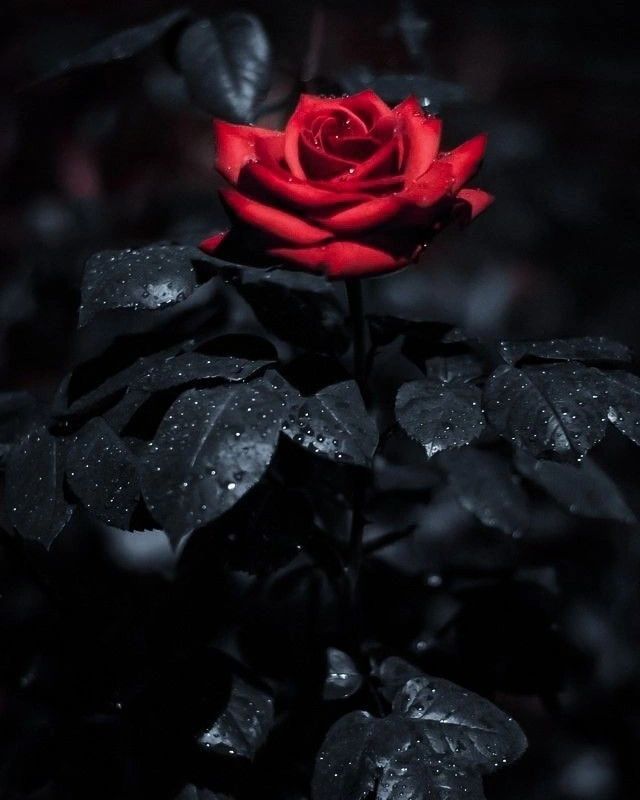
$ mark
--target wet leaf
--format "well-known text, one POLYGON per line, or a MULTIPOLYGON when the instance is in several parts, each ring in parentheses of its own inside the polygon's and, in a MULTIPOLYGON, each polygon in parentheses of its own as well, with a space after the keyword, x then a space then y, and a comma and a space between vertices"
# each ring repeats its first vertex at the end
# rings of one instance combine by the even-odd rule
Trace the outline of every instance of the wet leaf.
POLYGON ((156 244, 136 249, 116 250, 105 250, 91 256, 86 264, 81 290, 81 304, 79 314, 79 326, 84 326, 99 313, 115 310, 157 310, 183 301, 189 297, 198 286, 193 263, 199 256, 198 251, 193 247, 156 244))
POLYGON ((63 490, 64 468, 64 444, 50 434, 44 426, 33 430, 12 449, 7 464, 5 492, 5 503, 10 522, 24 538, 37 540, 48 548, 70 518, 72 509, 66 501, 63 490))
POLYGON ((223 795, 216 792, 213 792, 205 788, 199 788, 192 784, 189 784, 183 788, 181 792, 175 797, 175 800, 233 800, 227 795, 223 795))
POLYGON ((515 464, 521 474, 543 489, 561 505, 574 514, 589 517, 605 519, 613 519, 632 524, 637 520, 616 485, 592 460, 586 458, 578 466, 533 458, 523 451, 516 453, 515 464))
POLYGON ((234 677, 230 697, 226 707, 213 725, 198 738, 198 744, 205 749, 222 755, 235 756, 252 759, 265 740, 273 725, 274 719, 273 701, 271 696, 247 683, 238 677, 234 677))
POLYGON ((143 483, 144 496, 151 513, 172 537, 177 538, 211 521, 233 506, 264 474, 275 451, 283 420, 294 392, 276 373, 270 373, 248 384, 226 385, 210 389, 188 391, 175 401, 163 419, 146 455, 143 483))
POLYGON ((362 684, 362 676, 350 656, 346 653, 336 648, 330 647, 327 651, 327 674, 323 690, 323 697, 327 700, 339 700, 348 698, 357 692, 362 684))
POLYGON ((576 364, 556 364, 548 366, 517 369, 507 366, 498 368, 489 378, 484 391, 484 408, 488 419, 498 432, 518 446, 537 456, 548 455, 563 459, 579 459, 605 435, 607 418, 606 387, 601 373, 595 369, 576 364))
POLYGON ((262 324, 280 338, 306 350, 343 353, 350 342, 343 312, 332 285, 322 277, 301 272, 281 270, 254 270, 242 273, 242 281, 237 284, 237 290, 249 304, 262 324))
POLYGON ((290 410, 284 429, 285 434, 302 446, 316 454, 328 457, 335 461, 363 466, 369 465, 378 443, 378 434, 377 427, 365 408, 358 386, 354 381, 345 381, 325 388, 313 396, 304 398, 290 410))
POLYGON ((603 374, 606 381, 608 410, 608 418, 611 423, 636 444, 640 445, 640 377, 629 373, 616 371, 603 374))
POLYGON ((222 119, 239 123, 253 122, 260 102, 268 90, 271 76, 271 49, 268 37, 259 19, 253 15, 240 12, 232 12, 214 21, 201 20, 188 27, 181 36, 176 53, 178 66, 184 77, 194 102, 206 112, 222 119))
POLYGON ((64 61, 55 69, 40 80, 46 80, 84 68, 102 65, 131 58, 156 43, 187 17, 189 13, 187 9, 174 11, 147 23, 120 31, 99 42, 88 49, 64 61))
POLYGON ((432 378, 405 383, 398 391, 395 408, 398 421, 407 434, 417 441, 424 447, 428 458, 445 449, 464 446, 481 435, 485 423, 481 405, 481 393, 479 389, 460 378, 447 381, 432 378))
POLYGON ((437 758, 451 757, 457 766, 486 773, 517 760, 525 751, 528 742, 516 722, 484 698, 443 679, 424 676, 410 679, 394 698, 393 712, 414 722, 421 735, 426 737, 429 746, 437 758))
POLYGON ((497 454, 469 447, 458 451, 453 451, 441 455, 440 461, 447 473, 449 481, 461 505, 480 520, 484 525, 497 528, 508 534, 521 533, 529 526, 529 505, 527 495, 511 473, 508 462, 497 454))
POLYGON ((87 423, 76 435, 68 450, 65 470, 68 483, 74 494, 87 510, 106 523, 115 527, 128 528, 131 515, 140 496, 140 483, 138 466, 135 456, 103 419, 95 418, 87 423))
POLYGON ((605 337, 588 336, 563 339, 554 339, 543 341, 501 341, 499 346, 502 357, 510 364, 515 364, 526 357, 556 361, 569 361, 604 362, 631 361, 631 353, 628 347, 605 337))

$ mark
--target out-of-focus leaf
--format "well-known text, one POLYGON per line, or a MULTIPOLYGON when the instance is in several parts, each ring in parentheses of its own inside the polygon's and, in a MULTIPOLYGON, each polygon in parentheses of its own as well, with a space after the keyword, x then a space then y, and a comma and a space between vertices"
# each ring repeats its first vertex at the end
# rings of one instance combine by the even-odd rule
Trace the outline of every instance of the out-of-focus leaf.
POLYGON ((615 484, 591 459, 584 459, 578 466, 533 458, 523 451, 517 451, 515 464, 521 474, 542 488, 571 513, 593 518, 613 519, 632 524, 637 520, 615 484))
POLYGON ((330 647, 327 651, 327 673, 323 690, 323 697, 327 700, 339 700, 348 698, 357 692, 362 684, 362 676, 350 656, 346 653, 336 648, 330 647))
POLYGON ((260 102, 268 90, 271 73, 271 49, 268 37, 259 19, 253 15, 240 12, 232 12, 214 21, 201 20, 188 27, 181 36, 177 48, 177 64, 197 105, 210 114, 232 122, 246 123, 254 120, 260 102))
POLYGON ((28 430, 36 412, 36 402, 32 395, 25 391, 17 391, 0 393, 0 467, 2 467, 10 451, 12 445, 20 439, 28 430))
POLYGON ((510 471, 508 462, 497 454, 468 447, 457 451, 443 453, 440 457, 440 463, 444 465, 450 484, 462 506, 477 517, 485 525, 498 528, 508 534, 521 533, 529 526, 529 505, 527 496, 510 471))
POLYGON ((131 58, 156 43, 190 15, 187 9, 174 11, 147 23, 120 31, 99 42, 88 49, 64 61, 56 68, 41 79, 45 80, 60 76, 79 69, 102 65, 131 58))

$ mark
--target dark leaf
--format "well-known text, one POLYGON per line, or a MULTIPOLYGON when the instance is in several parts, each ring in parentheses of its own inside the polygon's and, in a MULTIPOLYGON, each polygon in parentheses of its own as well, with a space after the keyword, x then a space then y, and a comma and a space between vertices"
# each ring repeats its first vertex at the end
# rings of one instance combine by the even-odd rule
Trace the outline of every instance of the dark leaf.
POLYGON ((379 347, 390 343, 399 336, 410 333, 424 342, 426 346, 431 346, 442 341, 444 336, 451 330, 452 326, 444 322, 429 322, 406 319, 387 315, 366 315, 370 334, 373 344, 379 347))
POLYGON ((197 287, 197 277, 192 263, 200 256, 194 247, 158 244, 135 249, 101 251, 91 256, 86 265, 83 277, 79 318, 80 326, 85 325, 96 315, 102 312, 125 309, 134 310, 154 310, 185 301, 197 287))
POLYGON ((336 648, 330 647, 327 651, 327 676, 324 683, 323 696, 325 700, 339 700, 348 698, 357 692, 362 684, 362 677, 350 656, 346 653, 336 648))
POLYGON ((428 77, 422 74, 400 73, 373 73, 367 66, 356 66, 336 78, 345 93, 354 93, 367 89, 372 89, 381 97, 389 103, 401 102, 404 98, 411 94, 415 95, 423 105, 428 105, 431 111, 439 109, 443 104, 459 103, 465 99, 466 95, 465 89, 461 85, 450 82, 428 77))
POLYGON ((33 420, 36 410, 36 401, 27 391, 16 391, 0 393, 0 467, 2 466, 10 451, 12 445, 25 435, 33 420))
POLYGON ((247 384, 226 385, 211 389, 187 391, 175 401, 162 421, 146 457, 143 484, 144 497, 151 512, 168 533, 176 538, 211 521, 233 506, 264 474, 275 451, 283 420, 294 394, 289 386, 274 372, 247 384))
POLYGON ((271 70, 271 48, 266 32, 257 17, 246 13, 232 12, 215 21, 201 20, 188 27, 181 37, 177 47, 177 62, 196 104, 210 114, 229 121, 243 123, 252 122, 255 118, 259 104, 268 90, 271 70))
POLYGON ((517 451, 515 464, 521 474, 543 489, 571 513, 594 518, 613 519, 632 524, 637 520, 614 482, 591 459, 584 459, 578 466, 533 458, 523 451, 517 451))
POLYGON ((187 17, 189 13, 187 9, 174 11, 156 19, 151 22, 120 31, 105 39, 79 54, 68 59, 42 79, 50 79, 79 69, 101 65, 130 58, 150 47, 162 38, 187 17))
POLYGON ((242 275, 242 281, 236 286, 239 292, 249 304, 261 323, 280 338, 304 349, 320 352, 344 352, 348 346, 349 338, 342 309, 331 284, 321 277, 301 272, 281 270, 253 270, 242 275))
POLYGON ((511 473, 508 462, 495 453, 469 447, 459 451, 443 454, 440 458, 440 463, 444 465, 450 483, 461 505, 479 519, 484 525, 497 528, 509 534, 520 533, 528 527, 529 521, 528 499, 524 491, 511 473))
POLYGON ((22 536, 29 539, 34 539, 49 547, 68 521, 72 510, 65 499, 63 490, 64 468, 64 446, 60 440, 55 438, 43 427, 35 429, 11 450, 7 465, 5 492, 5 503, 10 521, 22 536))
POLYGON ((108 524, 120 528, 128 528, 131 515, 140 496, 140 483, 138 467, 134 455, 103 419, 94 417, 76 435, 67 452, 65 472, 70 488, 86 509, 108 524))
POLYGON ((604 362, 629 361, 632 357, 629 348, 622 344, 603 337, 589 336, 563 339, 553 339, 545 341, 500 341, 500 352, 503 358, 510 364, 515 364, 526 357, 557 361, 571 361, 604 362))
MULTIPOLYGON (((232 800, 229 796, 217 793, 204 788, 198 788, 194 785, 190 784, 183 788, 181 792, 175 797, 175 800, 232 800)), ((470 798, 470 800, 474 800, 474 798, 470 798)))
POLYGON ((271 363, 267 361, 251 361, 230 356, 209 356, 199 353, 177 353, 173 349, 153 356, 143 357, 124 370, 111 377, 95 389, 83 395, 65 408, 64 403, 60 402, 57 412, 59 416, 84 414, 99 407, 106 401, 126 389, 128 398, 127 408, 135 404, 136 398, 141 401, 151 393, 180 386, 212 381, 242 381, 271 363))
POLYGON ((526 749, 527 741, 517 723, 484 698, 443 679, 424 676, 410 679, 396 696, 393 703, 393 712, 414 722, 421 735, 425 737, 436 758, 451 756, 457 766, 488 773, 519 758, 526 749))
POLYGON ((481 393, 479 389, 459 378, 450 381, 428 378, 428 379, 409 382, 400 387, 396 400, 395 408, 398 421, 407 434, 417 441, 424 447, 428 458, 445 449, 464 446, 480 436, 483 430, 485 423, 481 405, 481 393))
POLYGON ((640 378, 633 374, 615 371, 604 375, 607 389, 608 417, 609 421, 636 444, 640 445, 640 378))
POLYGON ((425 362, 425 371, 428 378, 438 379, 444 381, 451 381, 458 378, 465 380, 465 381, 480 377, 483 373, 483 364, 474 354, 462 354, 460 355, 445 357, 436 357, 429 359, 425 362))
POLYGON ((385 659, 380 665, 377 671, 378 676, 382 685, 381 692, 386 699, 391 703, 399 691, 410 679, 418 677, 424 677, 424 673, 419 669, 403 659, 395 656, 392 656, 385 659))
POLYGON ((198 740, 199 745, 206 749, 222 755, 235 756, 252 759, 266 738, 274 722, 273 700, 268 694, 250 685, 238 677, 234 677, 230 697, 226 707, 216 721, 198 740))
POLYGON ((567 459, 579 459, 604 436, 606 430, 607 410, 606 388, 602 374, 595 369, 576 364, 554 364, 543 367, 527 367, 520 369, 506 366, 498 368, 489 378, 484 391, 484 410, 491 424, 507 439, 537 456, 546 455, 567 459))
POLYGON ((369 465, 378 443, 378 431, 373 419, 369 416, 356 383, 352 381, 345 381, 325 388, 313 396, 305 398, 290 411, 285 424, 284 432, 293 440, 317 454, 326 456, 336 461, 364 466, 369 465))

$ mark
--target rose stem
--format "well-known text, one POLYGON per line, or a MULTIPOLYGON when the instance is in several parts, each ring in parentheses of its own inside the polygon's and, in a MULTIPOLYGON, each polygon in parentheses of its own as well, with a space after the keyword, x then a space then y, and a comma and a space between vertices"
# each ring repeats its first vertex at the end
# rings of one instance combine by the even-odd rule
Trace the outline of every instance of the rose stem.
MULTIPOLYGON (((360 637, 359 632, 360 628, 357 589, 358 580, 363 556, 363 535, 366 522, 364 514, 365 485, 366 475, 358 469, 354 477, 354 486, 348 561, 348 573, 350 588, 350 598, 353 622, 354 638, 358 644, 360 637)), ((366 336, 362 284, 360 279, 350 279, 345 281, 352 328, 353 346, 353 375, 358 384, 364 400, 368 404, 368 391, 366 383, 366 336)))

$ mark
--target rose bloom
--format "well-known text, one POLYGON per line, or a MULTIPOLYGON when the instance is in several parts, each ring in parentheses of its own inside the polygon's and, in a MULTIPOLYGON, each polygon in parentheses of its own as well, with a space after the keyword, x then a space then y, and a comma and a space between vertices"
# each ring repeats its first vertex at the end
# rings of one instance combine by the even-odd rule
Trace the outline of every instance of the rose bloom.
POLYGON ((485 209, 494 199, 481 189, 464 187, 479 167, 485 151, 486 135, 478 135, 449 152, 439 152, 442 122, 436 116, 425 114, 413 96, 391 109, 371 89, 348 97, 330 98, 303 95, 283 132, 213 121, 217 147, 216 167, 231 186, 221 190, 221 198, 233 222, 231 230, 213 236, 200 243, 205 252, 231 261, 283 263, 291 267, 323 274, 332 279, 373 275, 395 270, 416 259, 423 248, 453 218, 472 219, 485 209))

